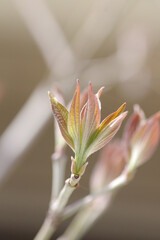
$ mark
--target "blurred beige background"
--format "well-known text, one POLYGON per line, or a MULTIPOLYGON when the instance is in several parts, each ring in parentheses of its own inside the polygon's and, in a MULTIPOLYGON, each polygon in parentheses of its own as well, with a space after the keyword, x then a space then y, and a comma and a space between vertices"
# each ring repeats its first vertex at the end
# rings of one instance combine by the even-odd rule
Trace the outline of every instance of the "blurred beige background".
MULTIPOLYGON (((66 1, 58 0, 0 0, 0 146, 0 239, 32 239, 38 230, 45 216, 49 201, 51 185, 51 164, 50 157, 54 149, 53 120, 46 91, 52 89, 53 83, 57 82, 66 96, 66 100, 71 99, 75 86, 75 79, 79 77, 82 90, 91 80, 95 91, 102 85, 106 86, 102 99, 102 113, 103 117, 116 109, 123 101, 127 101, 127 109, 132 112, 133 104, 139 103, 148 117, 160 109, 160 26, 160 1, 152 0, 112 0, 86 0, 76 1, 70 0, 66 1)), ((150 162, 140 168, 134 180, 118 194, 110 209, 91 231, 83 239, 160 239, 160 153, 159 147, 150 162)), ((73 200, 88 193, 88 187, 89 173, 98 154, 95 154, 90 161, 87 176, 84 176, 79 189, 73 196, 73 200)), ((71 151, 68 151, 68 168, 66 177, 69 173, 71 151)), ((66 225, 66 222, 58 230, 57 234, 62 233, 66 225)), ((123 125, 119 134, 123 131, 123 125)))

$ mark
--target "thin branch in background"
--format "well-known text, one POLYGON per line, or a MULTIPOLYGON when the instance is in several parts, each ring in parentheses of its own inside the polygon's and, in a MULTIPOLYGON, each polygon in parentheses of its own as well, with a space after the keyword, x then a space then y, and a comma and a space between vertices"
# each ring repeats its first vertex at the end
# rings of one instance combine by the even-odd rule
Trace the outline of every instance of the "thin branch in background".
MULTIPOLYGON (((0 139, 0 150, 1 154, 0 169, 0 182, 6 177, 8 172, 14 167, 16 162, 23 153, 29 148, 36 137, 46 124, 48 123, 49 119, 50 113, 48 105, 48 100, 46 96, 48 89, 52 82, 50 76, 44 80, 45 83, 40 83, 29 99, 18 114, 11 123, 2 135, 0 139), (46 112, 44 115, 44 108, 46 112), (18 137, 14 138, 16 137, 18 133, 18 137)), ((72 59, 72 55, 70 51, 67 43, 61 31, 56 22, 52 18, 43 1, 34 1, 34 3, 30 1, 24 1, 14 0, 19 10, 22 14, 29 29, 36 42, 37 43, 46 62, 51 71, 53 70, 54 64, 56 61, 57 54, 60 53, 57 49, 61 50, 61 55, 64 54, 64 49, 68 49, 68 59, 72 59), (42 22, 40 10, 44 17, 44 19, 42 22), (57 45, 55 49, 52 44, 55 43, 55 40, 57 45), (49 25, 50 27, 50 32, 49 29, 49 25)))
POLYGON ((84 21, 84 22, 78 31, 73 40, 72 43, 75 53, 77 53, 81 58, 84 54, 86 58, 91 58, 97 51, 101 45, 102 45, 109 35, 114 28, 120 16, 125 9, 126 4, 127 2, 127 6, 131 4, 126 1, 127 0, 122 0, 114 2, 109 0, 105 0, 101 1, 95 1, 91 9, 89 14, 84 21), (96 31, 96 38, 95 35, 95 29, 96 31))
POLYGON ((67 61, 61 61, 61 68, 57 70, 59 70, 59 75, 62 71, 66 76, 68 71, 73 71, 73 66, 75 62, 75 57, 71 50, 63 32, 62 31, 53 15, 51 13, 46 5, 45 1, 41 0, 30 1, 24 0, 13 0, 19 12, 22 16, 25 23, 31 34, 38 46, 48 67, 50 71, 55 71, 57 63, 59 63, 59 56, 63 56, 64 59, 67 59, 67 61))
POLYGON ((0 151, 1 155, 0 168, 0 182, 5 178, 7 173, 14 167, 16 167, 15 164, 18 159, 29 147, 33 142, 35 138, 48 122, 50 113, 50 110, 48 102, 46 98, 46 93, 48 88, 48 84, 40 84, 36 89, 32 94, 32 95, 23 107, 23 108, 7 128, 0 138, 0 151), (44 115, 44 108, 46 112, 44 115))

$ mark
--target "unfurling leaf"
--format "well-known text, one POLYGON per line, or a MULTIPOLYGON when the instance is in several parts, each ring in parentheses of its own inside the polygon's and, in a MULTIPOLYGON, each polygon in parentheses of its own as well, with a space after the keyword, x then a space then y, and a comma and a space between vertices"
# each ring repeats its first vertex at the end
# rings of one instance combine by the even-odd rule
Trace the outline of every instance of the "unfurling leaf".
POLYGON ((98 150, 111 140, 118 130, 127 114, 127 112, 123 112, 126 104, 124 104, 115 112, 110 115, 104 120, 100 124, 101 118, 101 108, 100 97, 103 91, 103 87, 94 95, 91 82, 89 85, 88 94, 88 99, 86 102, 86 93, 84 93, 82 99, 80 96, 80 88, 79 81, 77 81, 77 86, 73 97, 71 102, 69 111, 60 103, 57 100, 49 91, 49 95, 52 107, 53 113, 57 121, 62 134, 64 138, 68 145, 72 148, 75 153, 74 161, 72 161, 72 167, 74 174, 79 174, 80 176, 83 172, 83 168, 85 169, 87 158, 94 152, 98 150), (84 104, 82 107, 82 103, 84 104))

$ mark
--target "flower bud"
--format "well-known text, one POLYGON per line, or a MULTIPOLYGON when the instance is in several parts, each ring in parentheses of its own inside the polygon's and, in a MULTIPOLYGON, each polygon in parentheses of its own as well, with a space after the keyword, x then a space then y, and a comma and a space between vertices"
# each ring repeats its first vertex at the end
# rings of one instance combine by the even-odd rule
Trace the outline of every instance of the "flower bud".
POLYGON ((131 171, 145 162, 149 159, 154 152, 156 148, 159 141, 160 129, 159 121, 160 119, 160 114, 159 112, 154 115, 150 118, 149 119, 145 119, 143 111, 141 110, 139 106, 135 106, 134 113, 131 118, 128 122, 125 129, 123 137, 123 140, 128 151, 129 157, 130 155, 128 169, 131 171))

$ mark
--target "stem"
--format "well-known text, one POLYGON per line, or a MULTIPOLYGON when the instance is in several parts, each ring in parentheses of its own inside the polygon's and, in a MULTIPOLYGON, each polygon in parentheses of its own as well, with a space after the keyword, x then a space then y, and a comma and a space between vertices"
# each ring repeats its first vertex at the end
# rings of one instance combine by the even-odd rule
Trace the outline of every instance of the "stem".
POLYGON ((78 177, 73 174, 72 174, 70 178, 66 180, 65 184, 58 197, 54 202, 54 200, 51 202, 48 214, 42 226, 34 240, 46 240, 50 239, 50 238, 56 229, 57 225, 59 222, 59 217, 62 211, 66 205, 70 197, 73 192, 77 187, 80 180, 80 177, 78 177))
POLYGON ((54 225, 52 224, 52 220, 48 217, 47 217, 44 222, 39 231, 34 239, 35 240, 46 240, 50 239, 50 238, 52 235, 55 229, 54 230, 54 225))
POLYGON ((87 196, 73 204, 69 206, 63 211, 62 215, 62 219, 65 219, 73 215, 74 214, 83 207, 88 206, 88 204, 93 202, 96 199, 104 195, 108 194, 108 192, 110 192, 114 191, 119 188, 123 186, 130 180, 126 174, 122 174, 114 180, 108 185, 99 191, 95 193, 93 193, 87 196))
POLYGON ((59 214, 63 209, 66 205, 69 199, 69 198, 74 190, 77 188, 77 185, 80 179, 80 177, 77 178, 73 173, 70 178, 66 180, 65 184, 59 195, 59 196, 52 204, 51 202, 51 206, 50 208, 51 212, 56 213, 58 213, 59 214))
POLYGON ((129 175, 127 173, 126 168, 123 173, 118 177, 101 190, 95 193, 89 195, 81 200, 70 206, 63 212, 63 218, 68 217, 70 216, 79 210, 78 214, 75 217, 65 232, 58 240, 77 240, 81 238, 94 224, 97 219, 101 216, 108 207, 111 200, 111 198, 116 190, 125 185, 131 179, 129 175))
POLYGON ((51 200, 56 199, 58 195, 63 186, 65 173, 66 160, 66 156, 64 154, 64 147, 63 147, 57 151, 53 154, 51 158, 52 160, 52 185, 51 196, 51 200))
MULTIPOLYGON (((62 189, 65 179, 65 173, 66 159, 65 152, 64 154, 66 144, 60 132, 58 125, 56 121, 54 121, 54 129, 55 135, 54 139, 55 141, 55 150, 51 157, 52 161, 52 187, 51 196, 51 200, 56 199, 59 194, 61 189, 62 189)), ((57 97, 63 100, 62 96, 58 94, 56 87, 55 89, 55 95, 57 95, 57 97)))
POLYGON ((73 220, 70 225, 65 232, 58 240, 76 240, 81 239, 84 234, 91 228, 104 212, 108 207, 111 199, 111 196, 102 196, 104 197, 99 197, 93 200, 92 203, 87 205, 80 210, 73 220))

